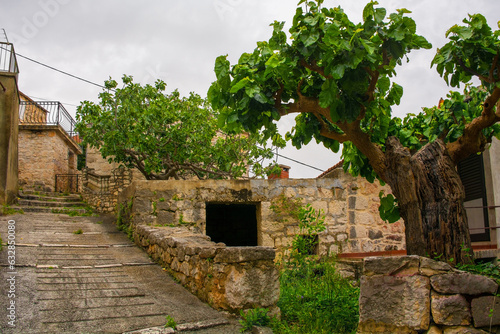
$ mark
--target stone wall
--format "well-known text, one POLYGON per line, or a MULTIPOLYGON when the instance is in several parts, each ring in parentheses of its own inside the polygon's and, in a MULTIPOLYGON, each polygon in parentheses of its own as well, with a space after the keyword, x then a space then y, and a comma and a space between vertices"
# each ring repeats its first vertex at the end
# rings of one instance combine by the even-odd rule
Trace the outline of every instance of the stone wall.
POLYGON ((71 174, 76 173, 76 158, 79 153, 78 148, 72 147, 77 145, 68 145, 66 136, 58 126, 31 126, 21 125, 19 131, 19 182, 21 186, 26 186, 43 185, 47 191, 54 191, 55 179, 55 174, 71 174), (73 165, 73 169, 69 168, 73 165), (72 159, 75 161, 68 161, 72 159))
POLYGON ((153 226, 158 225, 184 225, 199 233, 206 234, 206 203, 247 203, 256 205, 257 215, 257 245, 281 249, 290 245, 292 239, 298 232, 298 221, 292 217, 282 216, 273 208, 283 197, 290 200, 301 198, 303 204, 311 204, 313 208, 322 211, 325 216, 326 230, 318 235, 319 242, 318 253, 323 256, 333 255, 339 253, 373 252, 404 249, 404 225, 400 222, 388 224, 380 220, 378 213, 379 198, 372 188, 379 186, 360 180, 347 180, 340 178, 324 179, 237 180, 171 181, 134 181, 123 195, 121 201, 133 199, 132 213, 134 222, 153 226))
POLYGON ((82 174, 82 181, 81 194, 86 203, 93 207, 96 212, 114 212, 117 205, 118 194, 130 184, 132 180, 132 173, 129 169, 121 168, 117 168, 111 171, 110 175, 101 175, 96 173, 93 169, 85 168, 82 174))
POLYGON ((364 274, 361 279, 360 286, 360 321, 357 333, 432 333, 436 334, 481 333, 488 333, 490 325, 493 333, 500 331, 500 298, 493 296, 499 292, 497 283, 493 280, 479 275, 475 275, 453 269, 448 264, 417 256, 405 256, 401 257, 373 257, 364 259, 364 274))
POLYGON ((0 74, 0 205, 13 203, 17 197, 18 187, 18 115, 19 103, 17 83, 17 73, 10 73, 1 71, 0 74))
POLYGON ((152 259, 169 269, 170 273, 184 286, 202 300, 209 303, 214 308, 236 312, 240 310, 255 308, 268 308, 272 314, 278 314, 279 310, 276 305, 279 298, 279 274, 274 264, 275 251, 271 248, 261 247, 229 247, 211 242, 208 237, 190 231, 183 227, 152 227, 144 225, 137 225, 134 229, 133 236, 136 243, 144 248, 152 259))

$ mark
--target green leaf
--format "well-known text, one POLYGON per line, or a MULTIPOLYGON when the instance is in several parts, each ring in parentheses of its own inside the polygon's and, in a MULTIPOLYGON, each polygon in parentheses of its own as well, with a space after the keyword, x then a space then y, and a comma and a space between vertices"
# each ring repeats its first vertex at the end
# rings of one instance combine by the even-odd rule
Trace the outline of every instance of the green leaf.
POLYGON ((268 67, 275 68, 280 65, 282 61, 280 58, 279 54, 273 54, 266 62, 265 64, 267 68, 268 67))
POLYGON ((387 100, 392 104, 400 105, 400 101, 403 95, 403 87, 395 83, 393 83, 392 87, 387 97, 387 100))
POLYGON ((216 58, 216 60, 214 70, 216 74, 217 79, 219 79, 219 80, 224 77, 228 76, 230 63, 229 62, 226 58, 227 58, 227 55, 223 56, 220 56, 216 58))
POLYGON ((390 86, 390 79, 387 77, 382 77, 378 79, 377 85, 379 90, 382 95, 386 95, 384 94, 389 90, 390 86))
POLYGON ((247 77, 246 77, 235 83, 233 81, 233 85, 230 90, 230 93, 234 94, 243 88, 246 87, 251 80, 247 77))
POLYGON ((335 100, 338 99, 338 89, 335 83, 331 80, 327 80, 323 83, 321 91, 319 95, 319 103, 322 108, 326 108, 330 107, 335 100))
POLYGON ((343 77, 345 70, 345 65, 343 64, 337 64, 332 70, 330 74, 331 74, 334 79, 339 79, 343 77))
POLYGON ((386 13, 386 9, 384 8, 377 8, 376 10, 375 8, 375 13, 374 17, 376 22, 379 23, 380 23, 385 19, 386 13))
POLYGON ((318 41, 319 37, 320 36, 318 31, 314 31, 312 32, 306 31, 308 32, 304 32, 299 36, 301 37, 301 41, 303 42, 305 47, 308 47, 312 45, 318 41))
POLYGON ((237 122, 239 118, 237 114, 235 113, 233 113, 229 115, 226 120, 226 124, 227 122, 228 124, 237 122))
POLYGON ((462 39, 468 39, 472 37, 473 32, 470 28, 462 26, 455 25, 449 29, 446 33, 446 37, 447 37, 451 34, 455 34, 456 35, 462 39))
POLYGON ((370 2, 364 7, 363 12, 363 21, 366 21, 370 18, 374 16, 374 3, 372 2, 370 2))
POLYGON ((360 39, 361 42, 366 51, 370 54, 373 54, 375 50, 375 45, 369 41, 362 39, 360 39))

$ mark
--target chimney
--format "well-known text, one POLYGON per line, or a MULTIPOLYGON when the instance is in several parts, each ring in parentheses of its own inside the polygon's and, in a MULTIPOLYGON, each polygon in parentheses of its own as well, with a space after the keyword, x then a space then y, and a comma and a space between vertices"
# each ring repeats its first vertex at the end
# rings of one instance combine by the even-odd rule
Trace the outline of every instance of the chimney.
POLYGON ((289 171, 291 167, 285 165, 279 164, 278 166, 280 167, 281 171, 282 172, 278 175, 279 174, 270 174, 268 177, 268 179, 288 179, 289 177, 289 171))

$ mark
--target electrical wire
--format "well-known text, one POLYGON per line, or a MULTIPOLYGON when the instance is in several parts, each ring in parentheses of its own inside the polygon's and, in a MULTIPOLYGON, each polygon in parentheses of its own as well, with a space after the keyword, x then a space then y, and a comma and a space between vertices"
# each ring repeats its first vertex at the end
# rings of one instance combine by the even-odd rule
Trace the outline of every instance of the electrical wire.
MULTIPOLYGON (((51 66, 38 61, 26 56, 20 54, 16 52, 14 52, 15 56, 17 57, 17 56, 25 59, 55 71, 74 78, 76 79, 87 83, 104 89, 108 89, 106 87, 102 85, 72 74, 58 69, 51 66)), ((2 46, 0 46, 0 48, 8 52, 12 52, 12 51, 2 46)))
MULTIPOLYGON (((321 172, 323 172, 325 171, 321 169, 310 165, 299 161, 282 155, 276 152, 271 152, 277 157, 278 157, 286 159, 298 164, 314 169, 321 172)), ((260 147, 257 148, 264 150, 264 148, 260 147)), ((277 163, 277 160, 276 161, 277 163)))
POLYGON ((16 52, 15 51, 16 56, 18 56, 25 59, 33 62, 42 66, 46 67, 50 69, 66 75, 82 81, 87 83, 101 88, 106 89, 106 87, 102 85, 93 82, 75 75, 69 73, 55 68, 30 58, 22 55, 16 52))
MULTIPOLYGON (((40 62, 28 57, 22 55, 16 52, 15 51, 15 55, 45 67, 63 74, 74 78, 95 86, 105 89, 107 89, 106 87, 88 80, 58 69, 40 62)), ((299 161, 282 155, 277 152, 273 152, 273 154, 277 157, 283 158, 293 162, 318 171, 323 172, 324 172, 324 170, 299 161)), ((2 47, 0 47, 1 48, 10 52, 10 50, 8 50, 2 47)), ((69 104, 67 105, 71 105, 73 104, 69 104)), ((36 98, 39 99, 41 98, 36 98)))

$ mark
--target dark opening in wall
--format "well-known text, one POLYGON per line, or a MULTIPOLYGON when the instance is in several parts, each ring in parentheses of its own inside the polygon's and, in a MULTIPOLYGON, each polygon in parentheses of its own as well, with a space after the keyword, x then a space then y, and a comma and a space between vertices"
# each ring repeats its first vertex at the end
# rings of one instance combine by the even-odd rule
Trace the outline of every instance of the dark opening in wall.
POLYGON ((206 203, 206 234, 211 237, 212 241, 217 242, 222 242, 229 246, 258 246, 257 233, 257 204, 232 204, 206 203))

